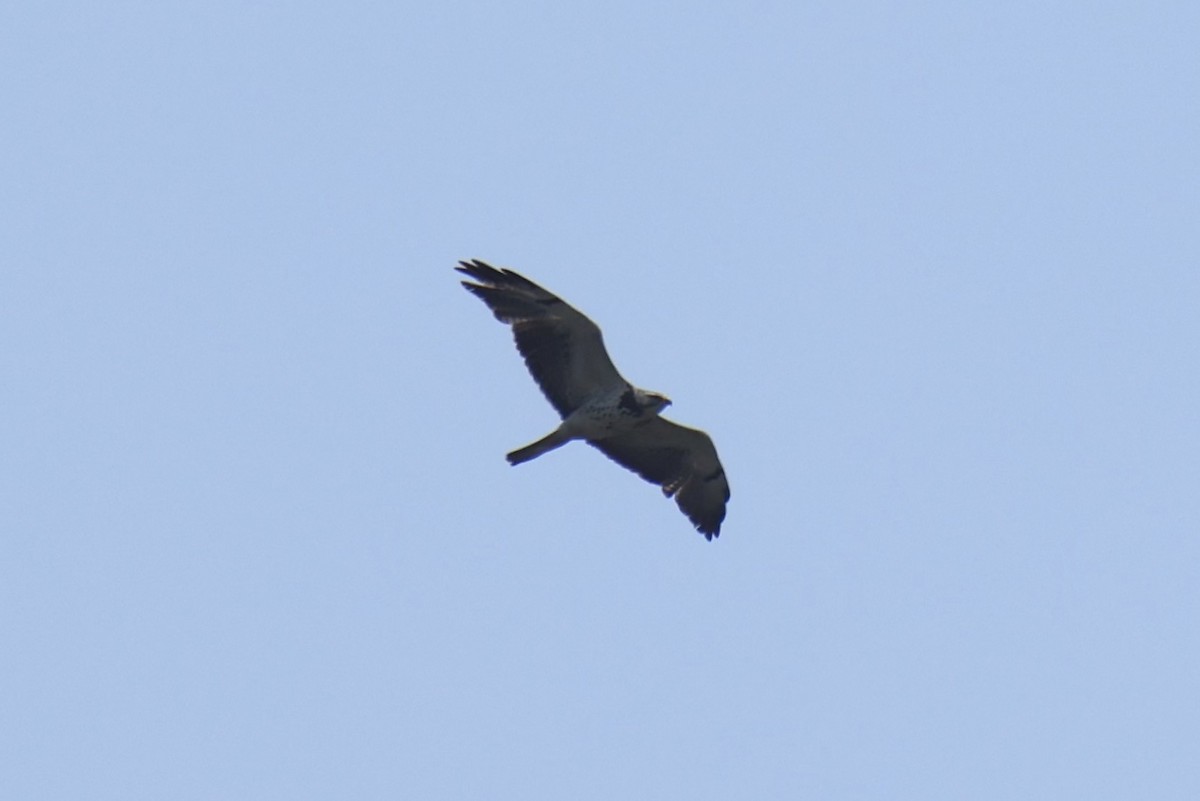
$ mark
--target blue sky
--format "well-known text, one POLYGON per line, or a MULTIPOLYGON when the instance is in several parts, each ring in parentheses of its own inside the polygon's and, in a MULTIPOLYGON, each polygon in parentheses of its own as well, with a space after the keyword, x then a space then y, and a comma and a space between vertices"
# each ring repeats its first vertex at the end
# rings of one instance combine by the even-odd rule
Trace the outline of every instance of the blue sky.
POLYGON ((1195 799, 1200 793, 1200 424, 1200 104, 1199 10, 1189 3, 751 3, 249 4, 67 3, 14 4, 0 13, 0 253, 0 531, 0 755, 8 798, 164 799, 445 798, 1195 799), (713 434, 734 492, 721 540, 707 544, 656 489, 578 444, 514 469, 502 457, 556 423, 500 325, 457 284, 453 263, 473 256, 522 271, 595 317, 624 375, 675 400, 667 416, 713 434))

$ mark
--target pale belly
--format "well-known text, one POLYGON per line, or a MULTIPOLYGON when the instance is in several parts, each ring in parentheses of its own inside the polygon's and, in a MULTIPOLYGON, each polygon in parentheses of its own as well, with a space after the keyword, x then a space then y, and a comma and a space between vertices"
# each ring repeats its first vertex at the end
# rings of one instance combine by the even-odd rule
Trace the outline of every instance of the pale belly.
POLYGON ((602 439, 626 432, 646 423, 652 418, 652 414, 635 415, 620 407, 615 403, 598 402, 579 408, 563 421, 563 426, 572 437, 584 439, 602 439))

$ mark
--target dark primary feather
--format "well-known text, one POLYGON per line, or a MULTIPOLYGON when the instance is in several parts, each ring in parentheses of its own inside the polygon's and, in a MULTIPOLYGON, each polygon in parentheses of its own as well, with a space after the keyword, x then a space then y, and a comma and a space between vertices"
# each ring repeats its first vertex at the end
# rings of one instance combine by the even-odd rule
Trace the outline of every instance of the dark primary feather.
POLYGON ((591 444, 611 459, 652 483, 659 485, 668 497, 674 496, 680 509, 708 540, 718 536, 730 495, 729 485, 711 439, 704 432, 677 424, 657 416, 646 424, 621 435, 600 440, 588 440, 591 444))
POLYGON ((462 282, 463 286, 485 302, 498 320, 512 326, 515 342, 531 374, 555 410, 564 418, 594 393, 624 382, 607 354, 600 330, 591 320, 558 297, 512 270, 495 268, 481 260, 461 261, 456 269, 479 283, 462 282))

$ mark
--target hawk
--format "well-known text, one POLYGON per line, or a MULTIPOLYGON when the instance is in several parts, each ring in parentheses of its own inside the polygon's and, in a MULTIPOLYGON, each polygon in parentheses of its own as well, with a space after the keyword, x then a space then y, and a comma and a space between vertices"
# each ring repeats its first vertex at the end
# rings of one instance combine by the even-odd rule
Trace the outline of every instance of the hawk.
POLYGON ((510 269, 497 269, 480 260, 462 261, 455 269, 476 282, 462 281, 463 286, 482 300, 498 320, 511 326, 516 344, 532 376, 563 422, 545 437, 506 455, 511 465, 524 463, 574 440, 584 440, 617 463, 660 487, 665 496, 673 498, 697 530, 710 540, 718 536, 731 492, 712 440, 706 433, 671 422, 658 414, 672 402, 663 395, 636 388, 620 375, 605 349, 600 329, 593 321, 560 298, 510 269))

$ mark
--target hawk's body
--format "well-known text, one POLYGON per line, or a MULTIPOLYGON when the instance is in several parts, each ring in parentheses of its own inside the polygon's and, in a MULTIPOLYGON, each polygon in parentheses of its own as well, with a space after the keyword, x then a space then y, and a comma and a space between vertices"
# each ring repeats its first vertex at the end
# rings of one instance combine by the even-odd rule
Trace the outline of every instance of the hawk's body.
POLYGON ((507 455, 513 465, 535 458, 574 439, 585 440, 615 461, 661 487, 666 496, 674 496, 680 508, 707 539, 718 536, 730 495, 728 484, 711 440, 704 432, 682 426, 658 416, 671 401, 662 395, 637 389, 620 375, 606 352, 599 328, 587 317, 556 296, 511 270, 499 270, 477 259, 455 268, 480 283, 463 282, 463 286, 481 298, 499 320, 512 326, 517 347, 546 397, 563 420, 559 427, 544 438, 507 455))

